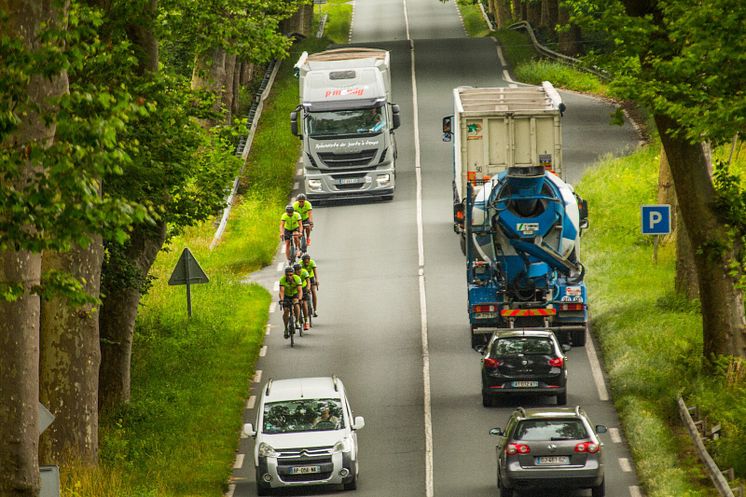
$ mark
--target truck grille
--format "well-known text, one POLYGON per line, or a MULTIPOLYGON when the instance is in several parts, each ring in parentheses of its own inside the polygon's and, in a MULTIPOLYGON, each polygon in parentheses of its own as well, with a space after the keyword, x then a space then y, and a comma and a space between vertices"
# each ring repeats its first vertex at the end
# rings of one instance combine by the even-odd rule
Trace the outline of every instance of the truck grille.
POLYGON ((327 153, 318 153, 319 158, 328 168, 359 168, 369 166, 376 155, 378 149, 367 149, 356 153, 349 153, 341 154, 325 152, 327 153))

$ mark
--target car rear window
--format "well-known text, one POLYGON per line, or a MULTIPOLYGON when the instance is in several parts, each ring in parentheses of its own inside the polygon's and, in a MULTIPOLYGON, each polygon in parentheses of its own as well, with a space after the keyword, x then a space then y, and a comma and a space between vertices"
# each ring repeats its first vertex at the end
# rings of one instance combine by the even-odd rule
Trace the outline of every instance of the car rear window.
POLYGON ((553 420, 525 420, 520 422, 512 438, 515 440, 524 441, 574 440, 587 438, 587 432, 582 422, 576 419, 555 419, 553 420))
POLYGON ((511 337, 509 338, 501 338, 494 342, 492 351, 493 355, 512 355, 516 354, 533 355, 552 355, 554 351, 553 343, 549 338, 539 337, 511 337))

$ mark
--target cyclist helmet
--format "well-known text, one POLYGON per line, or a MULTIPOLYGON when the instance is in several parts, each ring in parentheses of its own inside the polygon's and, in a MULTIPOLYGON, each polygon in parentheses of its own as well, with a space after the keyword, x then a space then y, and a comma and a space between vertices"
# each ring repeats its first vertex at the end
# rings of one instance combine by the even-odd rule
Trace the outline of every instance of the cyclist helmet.
POLYGON ((290 275, 294 273, 294 268, 290 266, 287 266, 284 271, 284 272, 286 275, 290 275))
POLYGON ((294 212, 294 207, 290 204, 288 204, 285 208, 286 213, 291 214, 294 212))
POLYGON ((295 263, 292 269, 297 272, 298 271, 300 271, 302 267, 301 264, 297 263, 295 263))
POLYGON ((302 193, 297 195, 296 200, 301 201, 305 201, 307 198, 305 194, 302 193))
POLYGON ((308 253, 304 253, 302 257, 302 260, 305 261, 312 259, 308 253))

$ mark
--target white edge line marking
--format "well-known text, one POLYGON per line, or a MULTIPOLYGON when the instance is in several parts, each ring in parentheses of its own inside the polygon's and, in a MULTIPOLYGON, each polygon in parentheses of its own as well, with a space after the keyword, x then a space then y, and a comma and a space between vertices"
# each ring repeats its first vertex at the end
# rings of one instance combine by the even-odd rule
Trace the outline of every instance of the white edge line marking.
POLYGON ((253 378, 253 382, 255 383, 259 383, 261 382, 262 374, 262 370, 256 370, 253 378))
POLYGON ((594 382, 596 386, 599 398, 602 401, 609 401, 609 395, 605 383, 603 375, 593 341, 589 336, 585 347, 589 362, 594 382))
POLYGON ((632 471, 632 467, 630 462, 628 458, 619 458, 618 461, 622 471, 626 473, 628 473, 632 471))
POLYGON ((434 493, 433 476, 433 446, 431 400, 430 372, 425 277, 424 244, 423 229, 421 155, 419 133, 419 125, 415 53, 414 43, 410 36, 406 0, 403 0, 407 38, 410 44, 413 114, 416 184, 418 263, 418 273, 422 351, 423 371, 423 402, 425 437, 425 483, 426 497, 433 497, 434 493))
POLYGON ((270 335, 271 329, 271 325, 267 323, 265 335, 268 336, 270 335))
POLYGON ((506 68, 507 64, 503 55, 502 50, 496 38, 491 37, 495 44, 498 57, 503 69, 502 72, 503 79, 509 83, 516 83, 511 77, 507 69, 506 68))
POLYGON ((248 400, 246 405, 246 409, 250 410, 254 408, 256 401, 256 397, 255 395, 251 395, 248 400))
POLYGON ((244 455, 245 454, 238 454, 237 456, 236 454, 236 459, 234 465, 233 464, 233 469, 240 469, 243 467, 244 455))
POLYGON ((229 490, 225 493, 225 497, 233 497, 235 491, 236 485, 234 484, 229 484, 228 489, 229 490))
POLYGON ((261 347, 259 354, 260 357, 265 357, 267 353, 267 347, 266 345, 261 347))
POLYGON ((277 272, 282 272, 284 267, 284 263, 283 262, 279 262, 276 267, 277 272))
POLYGON ((609 435, 612 441, 613 442, 618 444, 622 442, 622 438, 619 430, 620 429, 611 427, 612 428, 608 428, 609 435))
POLYGON ((298 168, 296 172, 297 177, 298 176, 302 176, 303 172, 303 169, 302 168, 298 168))
POLYGON ((274 313, 276 309, 276 303, 271 303, 269 307, 269 313, 274 313))
POLYGON ((273 286, 273 291, 277 292, 278 290, 279 292, 279 281, 275 281, 274 285, 273 286))
POLYGON ((295 181, 297 182, 294 182, 293 188, 294 190, 298 190, 299 188, 299 182, 295 181))
POLYGON ((630 486, 629 488, 629 492, 631 496, 632 497, 642 497, 642 494, 638 486, 630 486))

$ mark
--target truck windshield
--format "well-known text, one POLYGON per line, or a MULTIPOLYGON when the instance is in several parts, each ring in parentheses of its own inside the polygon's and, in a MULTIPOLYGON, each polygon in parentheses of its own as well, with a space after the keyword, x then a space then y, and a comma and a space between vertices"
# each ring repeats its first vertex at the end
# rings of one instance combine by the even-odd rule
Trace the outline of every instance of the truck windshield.
POLYGON ((344 135, 367 135, 380 133, 386 127, 386 115, 382 106, 368 109, 345 110, 325 112, 312 112, 307 115, 308 134, 312 137, 317 138, 344 135))

